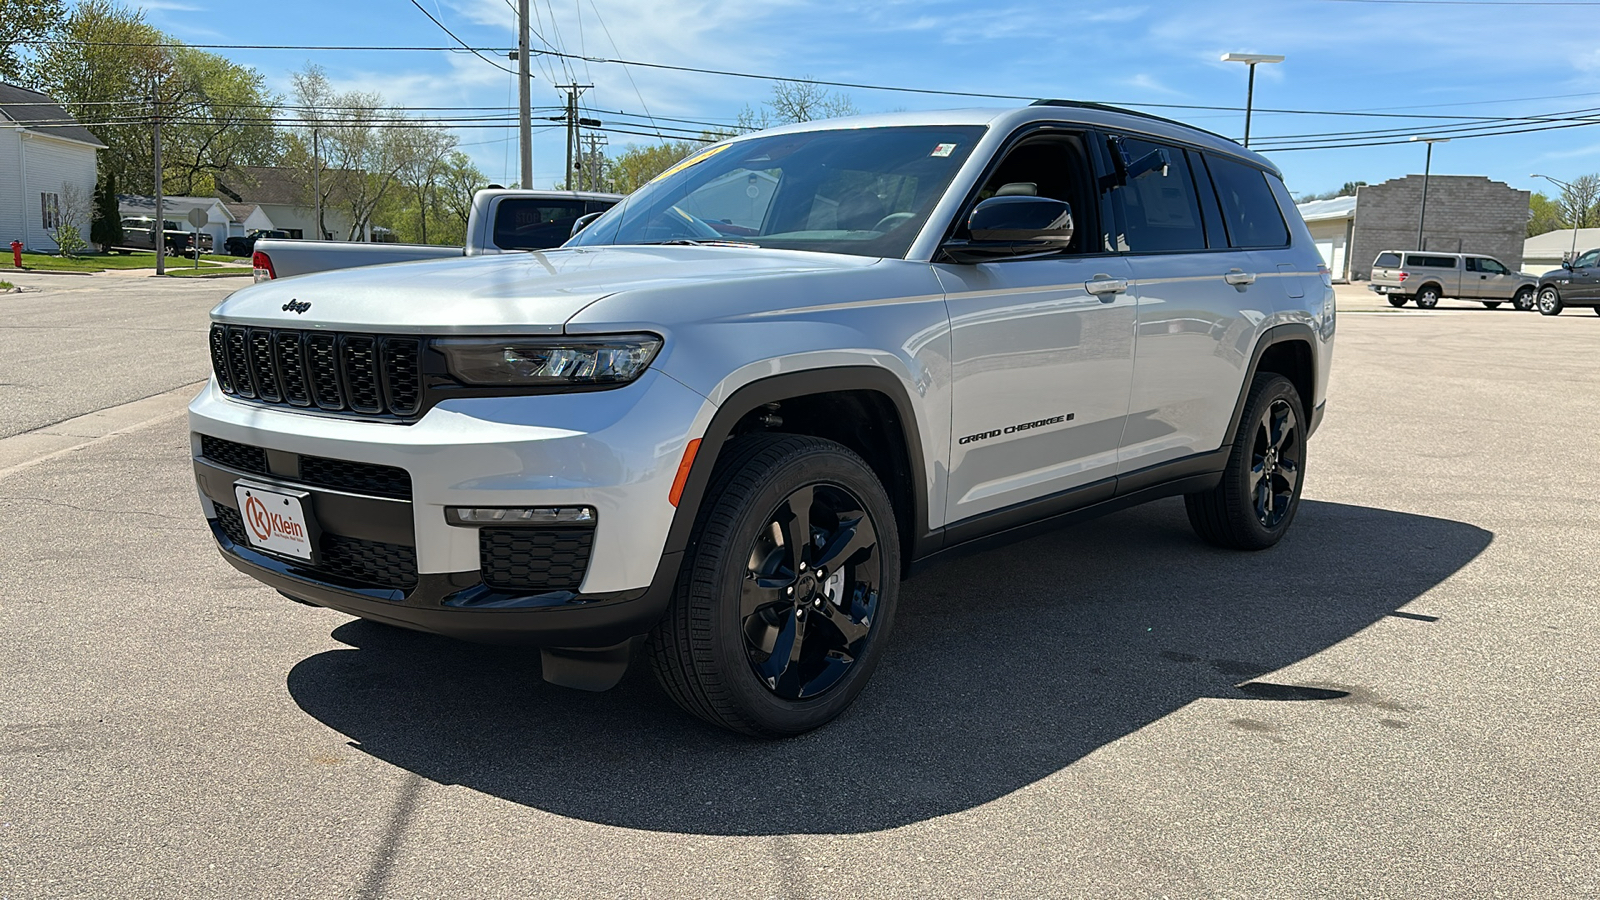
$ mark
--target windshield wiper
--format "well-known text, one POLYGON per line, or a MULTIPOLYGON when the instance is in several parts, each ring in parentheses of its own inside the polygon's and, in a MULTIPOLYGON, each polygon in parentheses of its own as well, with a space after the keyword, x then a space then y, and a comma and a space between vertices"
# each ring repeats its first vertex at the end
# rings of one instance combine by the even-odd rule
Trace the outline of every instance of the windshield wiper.
POLYGON ((752 248, 757 248, 761 246, 754 243, 722 239, 697 239, 680 238, 667 240, 640 242, 641 245, 709 246, 752 248))

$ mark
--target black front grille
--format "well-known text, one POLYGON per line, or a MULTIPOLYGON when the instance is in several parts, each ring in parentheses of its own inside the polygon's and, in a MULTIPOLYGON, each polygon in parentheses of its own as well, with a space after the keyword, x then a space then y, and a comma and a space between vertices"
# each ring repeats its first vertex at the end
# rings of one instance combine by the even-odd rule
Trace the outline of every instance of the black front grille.
POLYGON ((261 448, 242 444, 217 438, 207 435, 201 435, 202 456, 236 470, 269 474, 268 462, 265 451, 261 448))
POLYGON ((588 565, 594 534, 592 526, 542 529, 480 529, 480 562, 483 580, 490 588, 520 591, 577 591, 581 585, 588 565))
MULTIPOLYGON (((324 533, 319 540, 317 561, 307 568, 334 579, 358 585, 402 589, 414 587, 418 580, 415 549, 408 546, 364 540, 324 533)), ((231 542, 243 549, 250 549, 241 515, 236 509, 218 504, 215 507, 218 525, 231 542)))
POLYGON ((411 480, 406 470, 395 467, 307 456, 301 456, 299 481, 308 484, 365 494, 410 500, 412 496, 411 480))
POLYGON ((319 408, 326 411, 364 417, 411 418, 419 412, 421 395, 421 339, 413 337, 381 336, 286 329, 271 329, 213 324, 209 343, 214 372, 223 391, 237 397, 271 405, 319 408))

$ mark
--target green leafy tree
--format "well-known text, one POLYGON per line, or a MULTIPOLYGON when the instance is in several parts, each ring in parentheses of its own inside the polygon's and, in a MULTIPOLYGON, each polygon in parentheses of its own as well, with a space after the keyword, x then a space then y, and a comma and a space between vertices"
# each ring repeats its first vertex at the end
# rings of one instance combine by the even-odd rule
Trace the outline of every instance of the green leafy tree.
POLYGON ((626 194, 638 189, 664 171, 691 154, 704 145, 691 141, 668 141, 659 144, 643 146, 629 145, 618 155, 606 161, 604 182, 609 191, 626 194))
POLYGON ((1600 223, 1600 174, 1588 174, 1576 178, 1562 188, 1562 194, 1556 203, 1561 212, 1564 227, 1576 227, 1581 228, 1594 227, 1600 223))
POLYGON ((26 55, 36 55, 39 51, 21 42, 50 40, 56 38, 66 18, 64 0, 0 0, 0 80, 15 82, 23 80, 24 60, 26 55))
POLYGON ((1527 236, 1531 237, 1568 227, 1565 222, 1559 205, 1544 194, 1536 192, 1530 196, 1527 236))
POLYGON ((99 248, 102 253, 107 252, 111 247, 121 245, 124 240, 115 184, 115 174, 108 170, 98 184, 95 197, 95 210, 90 233, 90 241, 99 248))

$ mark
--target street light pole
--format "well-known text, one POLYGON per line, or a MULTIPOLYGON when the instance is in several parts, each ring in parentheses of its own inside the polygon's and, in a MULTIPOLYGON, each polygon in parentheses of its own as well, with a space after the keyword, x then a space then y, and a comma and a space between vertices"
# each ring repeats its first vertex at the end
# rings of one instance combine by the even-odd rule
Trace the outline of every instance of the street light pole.
POLYGON ((1430 174, 1431 174, 1431 157, 1432 147, 1434 143, 1448 142, 1450 138, 1430 138, 1419 136, 1412 136, 1409 141, 1418 142, 1425 142, 1427 146, 1424 179, 1422 188, 1421 207, 1419 214, 1419 221, 1417 243, 1417 250, 1423 250, 1425 216, 1430 174))
MULTIPOLYGON (((1569 259, 1576 259, 1576 243, 1578 235, 1579 222, 1576 213, 1573 217, 1573 230, 1572 243, 1569 255, 1569 259)), ((1535 173, 1530 175, 1530 177, 1542 178, 1551 182, 1561 187, 1566 190, 1574 190, 1572 185, 1549 176, 1535 173)))
POLYGON ((1237 53, 1225 53, 1221 58, 1222 61, 1240 62, 1247 64, 1249 71, 1248 78, 1246 111, 1243 144, 1245 148, 1249 147, 1253 101, 1253 94, 1255 75, 1255 69, 1258 64, 1282 63, 1285 57, 1281 55, 1237 53))

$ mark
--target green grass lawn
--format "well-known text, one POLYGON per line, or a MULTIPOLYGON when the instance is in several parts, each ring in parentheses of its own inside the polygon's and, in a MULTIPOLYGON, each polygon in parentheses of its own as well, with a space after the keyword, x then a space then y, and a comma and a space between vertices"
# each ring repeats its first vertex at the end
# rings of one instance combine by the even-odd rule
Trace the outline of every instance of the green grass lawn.
POLYGON ((229 277, 252 276, 254 271, 250 268, 236 267, 210 266, 203 266, 197 269, 190 267, 168 267, 166 275, 170 277, 229 277))
MULTIPOLYGON (((23 252, 23 271, 97 272, 113 269, 154 269, 156 255, 152 252, 136 252, 125 255, 92 253, 76 258, 65 258, 48 254, 23 252)), ((194 262, 191 258, 169 255, 166 260, 168 270, 182 267, 193 268, 194 262)), ((218 267, 210 260, 233 262, 241 262, 233 257, 217 256, 202 254, 201 271, 218 267)))

